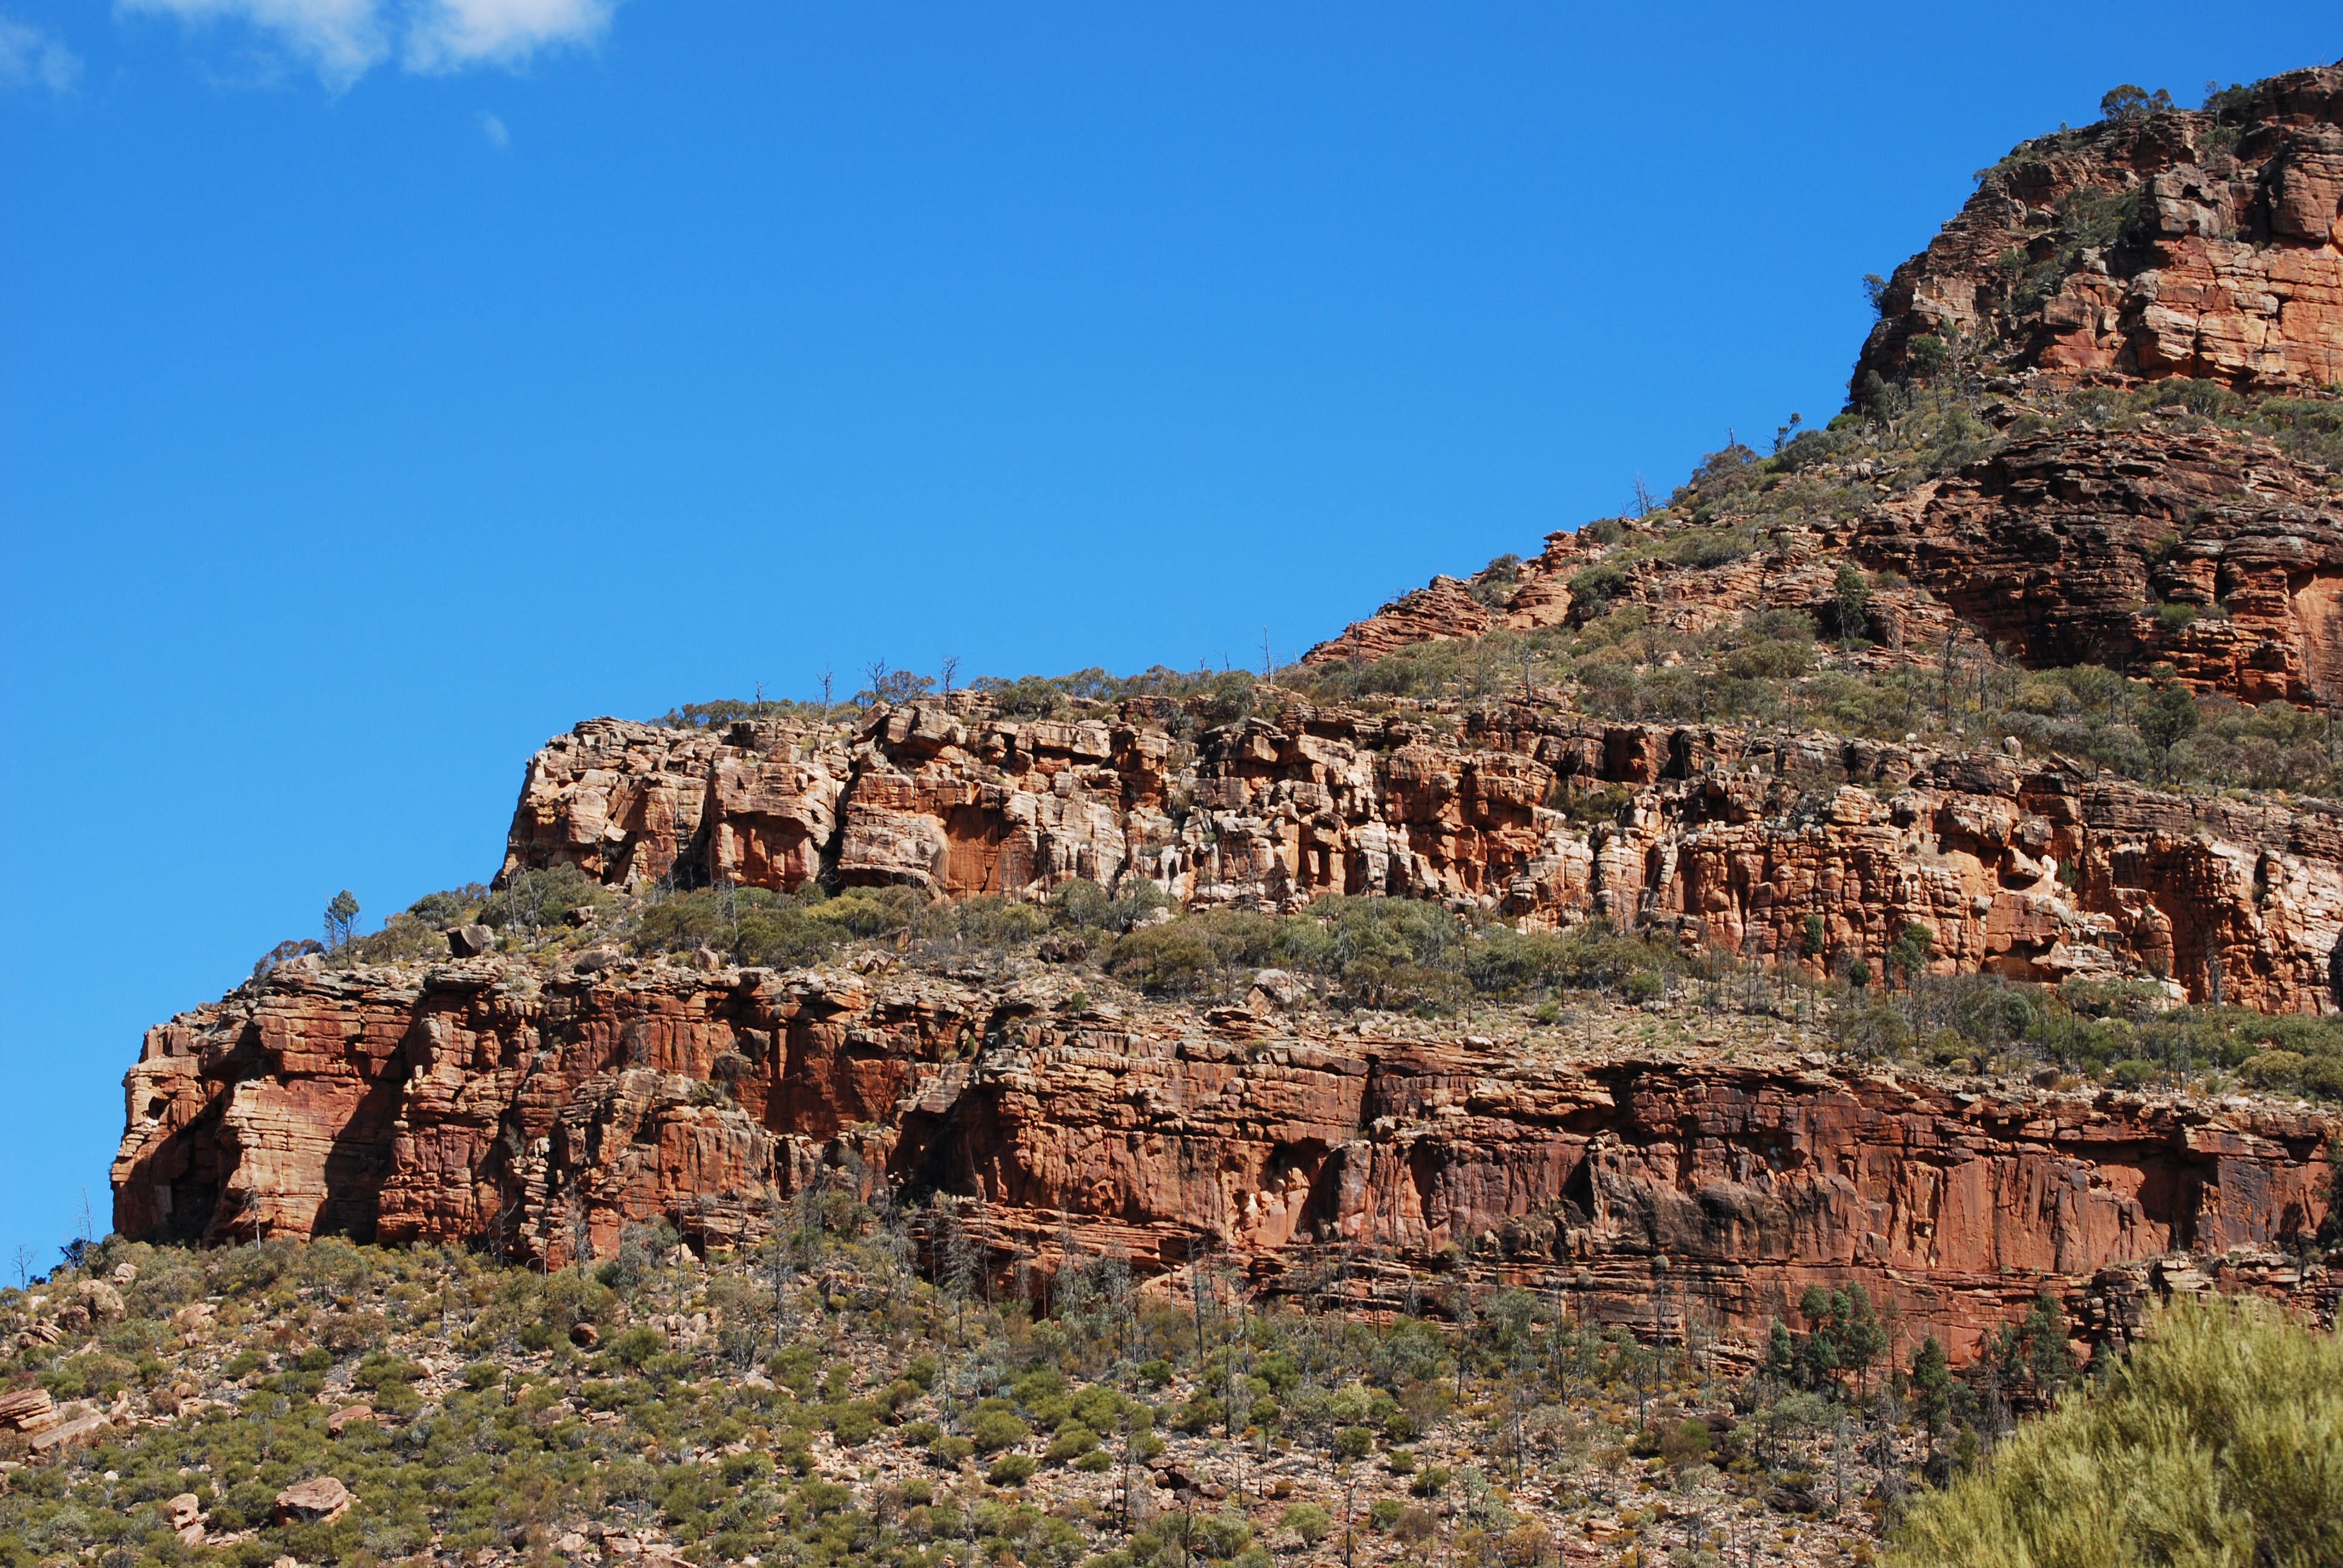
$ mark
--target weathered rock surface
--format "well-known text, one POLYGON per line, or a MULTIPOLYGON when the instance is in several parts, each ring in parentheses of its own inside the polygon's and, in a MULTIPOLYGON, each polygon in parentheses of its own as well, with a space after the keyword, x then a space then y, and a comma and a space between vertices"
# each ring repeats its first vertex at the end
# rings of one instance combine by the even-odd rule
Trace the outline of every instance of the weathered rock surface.
POLYGON ((17 1431, 33 1431, 48 1422, 55 1407, 52 1397, 45 1390, 35 1387, 0 1394, 0 1425, 17 1431))
POLYGON ((1518 563, 1510 579, 1487 585, 1496 589, 1488 603, 1474 595, 1473 586, 1451 577, 1436 577, 1427 587, 1402 596, 1365 620, 1354 623, 1338 637, 1314 646, 1302 657, 1305 666, 1381 658, 1411 646, 1433 641, 1480 638, 1493 629, 1527 630, 1564 622, 1573 603, 1566 583, 1569 576, 1600 553, 1600 546, 1571 531, 1550 533, 1541 556, 1518 563))
POLYGON ((2343 66, 2288 72, 2259 83, 2247 106, 2225 114, 2176 111, 2117 120, 2025 144, 1982 176, 1977 192, 1924 252, 1896 270, 1855 373, 1898 377, 1922 337, 1996 342, 1996 356, 2013 369, 2036 371, 2055 382, 2195 377, 2258 391, 2318 389, 2343 382, 2343 66), (2075 221, 2086 210, 2100 216, 2095 232, 2075 221))
MULTIPOLYGON (((384 1241, 477 1241, 501 1257, 557 1262, 614 1251, 627 1225, 666 1218, 702 1246, 754 1237, 792 1197, 830 1181, 950 1198, 999 1270, 1118 1250, 1158 1271, 1222 1250, 1262 1286, 1404 1304, 1431 1271, 1494 1271, 1647 1330, 1706 1317, 1759 1330, 1810 1283, 1862 1281, 1962 1355, 2047 1287, 2087 1338, 2120 1342, 2147 1292, 2247 1287, 2332 1312, 2332 1281, 2286 1255, 2328 1217, 2328 1122, 2300 1109, 1897 1081, 1748 1042, 1696 1057, 1561 1051, 1550 1039, 1383 1038, 1332 1030, 1296 977, 1262 970, 1245 1007, 1069 1018, 1020 988, 979 989, 885 969, 788 971, 635 960, 614 939, 553 970, 495 953, 497 932, 462 927, 439 965, 338 970, 300 955, 146 1034, 113 1177, 119 1231, 216 1241, 341 1232, 384 1241)), ((2047 981, 2080 972, 2159 976, 2188 998, 2319 1013, 2343 1001, 2343 807, 2157 793, 2061 759, 1585 719, 1547 703, 1401 705, 1384 717, 1306 707, 1264 687, 1261 713, 1216 729, 1158 699, 1056 720, 1004 720, 975 695, 873 710, 851 729, 747 722, 717 733, 596 719, 531 761, 499 877, 566 864, 611 886, 909 887, 938 898, 1043 899, 1076 878, 1120 890, 1146 879, 1184 907, 1296 911, 1330 894, 1427 899, 1556 928, 1597 919, 1755 960, 1797 959, 1813 919, 1829 959, 1877 959, 1911 925, 1931 929, 1939 966, 2047 981)), ((1899 572, 1866 612, 1883 664, 1997 641, 2029 663, 2172 664, 2193 686, 2253 701, 2343 704, 2343 510, 2324 471, 2177 417, 2147 430, 2029 436, 1917 485, 1865 459, 1808 474, 1815 507, 1721 522, 1731 548, 1679 555, 1647 518, 1613 545, 1556 533, 1539 556, 1411 593, 1304 656, 1315 666, 1585 618, 1599 598, 1634 603, 1679 632, 1715 628, 1755 608, 1826 609, 1841 560, 1899 572)), ((2343 69, 2276 77, 2231 116, 2162 114, 2022 148, 1892 285, 1857 372, 1904 376, 1926 335, 1994 347, 2009 387, 2192 376, 2263 392, 2343 382, 2343 69)), ((19 1333, 41 1343, 120 1310, 102 1285, 19 1333)), ((97 1432, 103 1413, 0 1406, 51 1444, 97 1432)), ((324 1477, 279 1497, 286 1517, 334 1518, 348 1493, 324 1477)))
POLYGON ((2016 441, 1946 480, 1931 481, 1864 516, 1846 541, 1868 566, 1889 568, 1930 588, 1976 634, 2038 667, 2091 663, 2134 669, 2167 661, 2193 686, 2247 700, 2332 706, 2343 699, 2343 496, 2267 444, 2199 433, 2047 436, 2016 441), (2200 618, 2175 627, 2157 613, 2159 602, 2200 611, 2200 618))
MULTIPOLYGON (((1757 1329, 1814 1281, 1863 1280, 1962 1351, 2046 1286, 2120 1330, 2126 1275, 2178 1252, 2262 1251, 2316 1231, 2328 1194, 2321 1118, 2270 1106, 2197 1107, 2011 1088, 1964 1093, 1756 1050, 1743 1060, 1568 1055, 1548 1040, 1379 1039, 1240 1010, 1209 1026, 1173 1008, 1130 1020, 1053 1019, 1025 995, 894 975, 743 970, 710 977, 662 965, 588 980, 487 962, 273 977, 149 1034, 149 1057, 130 1073, 131 1121, 116 1171, 118 1230, 227 1240, 340 1230, 385 1241, 480 1240, 504 1256, 553 1261, 612 1252, 626 1225, 667 1217, 696 1241, 728 1243, 760 1231, 778 1202, 826 1180, 956 1195, 997 1267, 1122 1249, 1143 1269, 1175 1268, 1202 1247, 1225 1250, 1268 1289, 1310 1289, 1338 1261, 1353 1292, 1395 1299, 1467 1242, 1511 1279, 1570 1292, 1612 1321, 1645 1323, 1695 1307, 1757 1329)), ((2323 1284, 2301 1275, 2261 1283, 2315 1303, 2323 1284)))
POLYGON ((275 1503, 275 1519, 279 1525, 297 1523, 330 1523, 344 1514, 357 1499, 338 1479, 327 1475, 297 1483, 277 1493, 275 1503))
MULTIPOLYGON (((1938 605, 1892 603, 1872 629, 1905 648, 1974 638, 2037 666, 2088 662, 2137 671, 2168 659, 2192 686, 2251 702, 2343 703, 2343 504, 2326 469, 2292 461, 2267 443, 2175 431, 2022 438, 1953 477, 1869 498, 1851 528, 1811 518, 1765 553, 1721 568, 1677 568, 1627 541, 1609 551, 1564 533, 1521 569, 1507 598, 1443 577, 1310 651, 1305 663, 1373 660, 1411 646, 1551 625, 1572 615, 1571 574, 1608 554, 1632 578, 1623 592, 1683 630, 1704 630, 1754 607, 1825 608, 1835 559, 1905 571, 1936 594, 1938 605), (2159 603, 2219 611, 2186 627, 2158 619, 2159 603)), ((2195 377, 2257 394, 2329 395, 2343 383, 2343 66, 2272 76, 2242 106, 2146 115, 2027 142, 1983 176, 1977 192, 1926 250, 1896 271, 1855 369, 1854 385, 1927 375, 1913 346, 1959 345, 2019 401, 1995 416, 2006 427, 2031 389, 2195 377)))
MULTIPOLYGON (((1758 608, 1803 610, 1827 623, 1837 562, 1894 571, 1925 592, 1888 589, 1873 595, 1870 630, 1896 658, 1930 660, 1949 642, 1963 649, 1996 645, 2019 663, 2044 668, 2088 663, 2138 672, 2167 662, 2193 688, 2257 704, 2273 699, 2331 709, 2343 702, 2343 495, 2327 471, 2295 461, 2271 444, 2175 420, 2167 427, 2019 437, 1957 471, 1872 500, 1850 518, 1772 525, 1765 547, 1723 568, 1679 567, 1635 534, 1608 548, 1592 542, 1523 563, 1514 606, 1534 596, 1537 608, 1463 617, 1413 613, 1410 597, 1305 656, 1305 662, 1375 658, 1425 641, 1475 638, 1502 625, 1518 630, 1568 618, 1568 573, 1609 559, 1621 574, 1611 597, 1680 633, 1705 633, 1758 608), (2173 616, 2163 606, 2184 607, 2198 618, 2173 616)), ((1459 587, 1452 597, 1482 610, 1459 587)))
MULTIPOLYGON (((2325 1011, 2337 1006, 2335 965, 2343 934, 2343 816, 2316 802, 2280 806, 2155 792, 2069 763, 1704 727, 1610 725, 1520 703, 1473 713, 1458 737, 1438 714, 1386 719, 1296 707, 1183 740, 1130 719, 1024 725, 916 709, 877 713, 837 768, 837 837, 806 845, 847 884, 899 881, 941 895, 1041 896, 1072 878, 1148 878, 1182 904, 1290 910, 1332 893, 1464 900, 1538 924, 1565 926, 1599 916, 1626 929, 1667 925, 1685 940, 1765 960, 1796 955, 1807 917, 1823 918, 1832 955, 1876 960, 1908 924, 1928 925, 1946 965, 2049 981, 2080 971, 2166 975, 2187 992, 2276 1011, 2325 1011), (1602 812, 1569 809, 1598 790, 1612 791, 1602 812)), ((674 818, 595 831, 596 866, 689 870, 726 830, 725 807, 713 790, 686 837, 674 818)), ((523 799, 508 868, 575 846, 558 789, 523 799)), ((759 767, 756 752, 707 739, 669 749, 715 779, 759 767)), ((579 731, 622 741, 645 727, 598 719, 579 731)), ((530 771, 532 791, 554 776, 542 759, 530 771)))

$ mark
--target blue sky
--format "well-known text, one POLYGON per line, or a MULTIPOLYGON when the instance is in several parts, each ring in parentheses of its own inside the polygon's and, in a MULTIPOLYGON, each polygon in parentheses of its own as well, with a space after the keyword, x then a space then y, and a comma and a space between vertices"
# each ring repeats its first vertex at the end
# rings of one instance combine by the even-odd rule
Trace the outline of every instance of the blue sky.
POLYGON ((1264 629, 1282 659, 1405 588, 1624 507, 1639 474, 1663 490, 1725 437, 1833 413, 1868 314, 1856 283, 1917 249, 2016 139, 2094 116, 2101 91, 2127 80, 2178 96, 2336 55, 2331 7, 2266 4, 2237 27, 2179 5, 1895 7, 799 5, 703 0, 0 0, 0 816, 9 838, 0 911, 0 1243, 52 1258, 87 1200, 103 1230, 124 1070, 146 1026, 217 995, 347 885, 374 923, 426 891, 491 873, 528 753, 577 719, 753 691, 800 696, 871 659, 969 675, 1256 660, 1264 629))

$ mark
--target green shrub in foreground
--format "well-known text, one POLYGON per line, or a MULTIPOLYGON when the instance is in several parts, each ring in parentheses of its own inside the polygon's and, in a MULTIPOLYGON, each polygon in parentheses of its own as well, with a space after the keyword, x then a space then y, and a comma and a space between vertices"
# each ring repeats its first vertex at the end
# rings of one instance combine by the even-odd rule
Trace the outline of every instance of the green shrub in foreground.
POLYGON ((1990 1563, 2011 1568, 2114 1568, 2117 1565, 2237 1563, 2294 1568, 2343 1563, 2343 1340, 2307 1331, 2253 1302, 2204 1304, 2182 1302, 2153 1317, 2144 1343, 2092 1393, 2072 1396, 2052 1413, 2026 1426, 1982 1469, 1918 1503, 1899 1535, 1890 1568, 1949 1568, 1990 1563))

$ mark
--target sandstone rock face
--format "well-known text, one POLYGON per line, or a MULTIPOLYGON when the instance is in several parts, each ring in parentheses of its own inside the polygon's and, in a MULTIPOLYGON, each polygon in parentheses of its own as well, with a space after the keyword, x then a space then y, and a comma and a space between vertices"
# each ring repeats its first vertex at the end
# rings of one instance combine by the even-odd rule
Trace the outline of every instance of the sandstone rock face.
MULTIPOLYGON (((1121 1250, 1143 1271, 1177 1268, 1202 1247, 1225 1251, 1267 1290, 1312 1288, 1337 1261, 1365 1298, 1400 1307, 1413 1278, 1480 1240, 1482 1265, 1621 1322, 1666 1329, 1692 1311, 1760 1330, 1811 1282, 1863 1281, 1962 1353, 2046 1287, 2106 1332, 2122 1329, 2127 1275, 2181 1251, 2262 1251, 2315 1231, 2326 1216, 2325 1121, 2274 1107, 2196 1108, 2022 1088, 1961 1093, 1755 1049, 1744 1060, 1571 1056, 1548 1040, 1372 1038, 1237 1008, 1208 1026, 1178 1009, 1122 1020, 1052 1020, 1020 993, 836 971, 696 973, 662 965, 585 981, 495 961, 270 978, 151 1034, 116 1177, 117 1230, 227 1239, 342 1230, 387 1241, 480 1240, 510 1259, 608 1256, 627 1225, 667 1218, 702 1243, 757 1235, 782 1201, 827 1181, 951 1196, 1000 1270, 1121 1250), (728 1054, 749 1064, 719 1086, 714 1064, 728 1054)), ((2325 1282, 2298 1273, 2262 1284, 2316 1304, 2325 1282)))
MULTIPOLYGON (((1071 724, 969 720, 925 708, 876 713, 839 768, 835 838, 808 847, 846 883, 905 882, 947 897, 989 892, 1038 898, 1078 876, 1111 887, 1142 877, 1187 906, 1297 910, 1329 893, 1459 900, 1551 927, 1601 918, 1761 960, 1796 956, 1808 916, 1823 918, 1832 955, 1876 961, 1908 924, 1928 925, 1946 965, 2046 981, 2085 971, 2170 976, 2187 993, 2278 1011, 2330 1010, 2343 922, 2343 824, 2324 806, 2294 809, 2154 792, 2060 760, 1959 755, 1820 736, 1757 736, 1719 728, 1610 725, 1525 704, 1476 712, 1454 736, 1436 723, 1293 707, 1183 741, 1130 718, 1071 724), (1600 789, 1615 808, 1571 809, 1600 789)), ((602 867, 687 866, 725 826, 720 801, 683 837, 673 819, 596 833, 602 867)), ((2315 666, 2309 644, 2219 643, 2182 635, 2172 646, 2206 666, 2222 648, 2276 680, 2315 666)), ((557 799, 523 799, 507 866, 571 842, 557 799)), ((2177 578, 2233 569, 2207 530, 2161 568, 2177 578)), ((1916 536, 1881 533, 1876 545, 1924 573, 1937 569, 1916 536)), ((2128 557, 2105 542, 2072 563, 2119 581, 2128 557)), ((712 742, 696 753, 710 777, 756 763, 712 742)), ((1973 565, 1973 575, 2031 570, 2016 550, 1973 565)), ((2086 636, 2114 622, 2080 616, 2063 631, 2046 619, 2038 636, 2086 636)), ((2242 609, 2222 635, 2245 639, 2258 622, 2242 609)), ((609 736, 646 727, 600 719, 582 728, 609 736)))
POLYGON ((36 1387, 0 1394, 0 1425, 17 1431, 35 1431, 49 1422, 54 1406, 52 1396, 45 1390, 36 1387))
POLYGON ((2289 72, 2260 83, 2248 107, 2226 115, 2170 111, 2028 142, 1982 177, 1977 192, 1926 250, 1896 271, 1855 371, 1895 378, 1909 364, 1916 338, 1996 340, 2010 368, 2036 371, 2056 382, 2198 377, 2252 390, 2318 389, 2343 381, 2343 67, 2289 72))
POLYGON ((831 838, 841 754, 832 751, 797 756, 801 731, 787 727, 737 726, 729 736, 596 719, 553 741, 532 760, 512 829, 508 871, 522 865, 576 864, 606 882, 654 882, 676 870, 679 859, 693 855, 736 880, 792 889, 820 872, 819 857, 805 847, 831 838), (702 835, 714 806, 721 824, 702 835))
POLYGON ((1870 626, 1889 661, 1930 663, 1949 641, 1963 652, 1996 644, 2016 661, 2041 668, 2087 663, 2137 671, 2168 662, 2192 688, 2256 704, 2275 699, 2328 709, 2343 702, 2343 495, 2325 470, 2294 461, 2270 443, 2150 418, 2148 429, 2019 437, 1958 471, 1873 500, 1850 518, 1772 525, 1765 548, 1722 568, 1684 568, 1642 548, 1635 535, 1608 548, 1592 541, 1524 563, 1513 606, 1478 619, 1385 611, 1305 655, 1305 663, 1374 658, 1428 641, 1479 638, 1499 625, 1519 630, 1569 618, 1568 574, 1609 558, 1620 574, 1611 597, 1680 633, 1705 633, 1757 608, 1798 609, 1826 620, 1839 561, 1897 572, 1915 588, 1875 592, 1870 626), (2162 606, 2186 607, 2197 619, 2167 619, 2162 606))
POLYGON ((1864 516, 1847 541, 1866 564, 1890 568, 1927 587, 1985 640, 2000 642, 2025 662, 2044 667, 2091 663, 2130 668, 2168 660, 2192 686, 2256 703, 2276 699, 2308 706, 2343 702, 2343 498, 2267 445, 2199 433, 2048 436, 2013 442, 1992 457, 1864 516), (2167 626, 2155 608, 2160 602, 2205 612, 2183 627, 2167 626))
POLYGON ((1518 564, 1513 578, 1485 604, 1466 582, 1445 576, 1386 605, 1370 618, 1353 624, 1338 637, 1315 646, 1302 657, 1304 665, 1379 659, 1407 647, 1432 641, 1476 638, 1493 629, 1527 630, 1564 622, 1573 603, 1566 583, 1569 577, 1601 553, 1595 542, 1567 531, 1549 534, 1542 555, 1518 564))
POLYGON ((1355 658, 1372 661, 1407 647, 1429 641, 1478 638, 1500 623, 1498 616, 1475 598, 1467 584, 1452 577, 1439 576, 1423 588, 1416 589, 1383 607, 1373 617, 1350 626, 1341 636, 1311 648, 1303 657, 1303 663, 1321 663, 1355 658))

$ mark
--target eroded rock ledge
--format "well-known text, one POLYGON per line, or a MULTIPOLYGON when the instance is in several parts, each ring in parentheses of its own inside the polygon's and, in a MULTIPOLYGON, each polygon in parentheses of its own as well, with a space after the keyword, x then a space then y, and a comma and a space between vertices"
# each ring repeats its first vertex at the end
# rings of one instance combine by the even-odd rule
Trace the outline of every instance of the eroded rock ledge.
POLYGON ((876 711, 853 737, 742 725, 725 736, 598 719, 555 740, 532 761, 511 832, 505 872, 569 862, 613 884, 720 879, 788 890, 820 874, 850 885, 910 884, 939 896, 1043 896, 1070 879, 1150 879, 1184 906, 1296 910, 1328 893, 1472 902, 1535 925, 1567 926, 1597 917, 1764 961, 1797 955, 1809 915, 1823 919, 1828 953, 1874 961, 1911 923, 1929 926, 1943 966, 2052 982, 2075 972, 2165 976, 2187 996, 2292 1013, 2332 1010, 2343 922, 2343 807, 2155 792, 2057 758, 2028 760, 1999 750, 1959 755, 1842 738, 1602 723, 1529 703, 1385 719, 1298 706, 1181 741, 1129 704, 1120 717, 1073 723, 1002 721, 938 705, 876 711))
POLYGON ((2268 1253, 2310 1237, 2327 1217, 2328 1121, 2304 1110, 2238 1099, 2210 1107, 2003 1086, 1980 1092, 1841 1068, 1760 1035, 1684 1051, 1574 1050, 1550 1036, 1383 1038, 1242 1010, 1068 1019, 1031 990, 845 970, 688 972, 659 962, 583 977, 489 958, 428 968, 284 971, 152 1030, 128 1081, 128 1129, 114 1171, 118 1231, 219 1241, 339 1231, 383 1241, 461 1241, 551 1264, 614 1250, 625 1225, 666 1217, 704 1242, 756 1235, 779 1203, 820 1180, 957 1197, 997 1268, 1121 1249, 1142 1270, 1175 1268, 1202 1246, 1227 1252, 1267 1289, 1324 1289, 1333 1265, 1355 1299, 1396 1306, 1433 1271, 1462 1268, 1564 1292, 1605 1319, 1667 1331, 1688 1310, 1759 1331, 1811 1282, 1861 1281, 1965 1354, 2046 1287, 2063 1295, 2085 1336, 2119 1335, 2149 1279, 2187 1285, 2217 1260, 2313 1311, 2333 1310, 2326 1273, 2268 1253))

